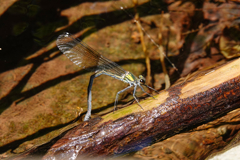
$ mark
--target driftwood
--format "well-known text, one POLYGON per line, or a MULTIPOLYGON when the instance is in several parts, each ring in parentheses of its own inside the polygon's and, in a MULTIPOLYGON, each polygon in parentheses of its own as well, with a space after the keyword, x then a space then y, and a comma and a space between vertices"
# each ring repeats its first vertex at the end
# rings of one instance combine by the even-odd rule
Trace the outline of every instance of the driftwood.
MULTIPOLYGON (((139 159, 150 160, 157 159, 186 160, 202 160, 213 156, 218 155, 240 144, 240 107, 216 119, 205 124, 205 123, 197 127, 175 135, 164 140, 156 143, 150 146, 146 147, 130 156, 139 159)), ((227 157, 231 157, 237 159, 234 155, 230 155, 227 157)), ((225 159, 223 158, 214 158, 217 159, 225 159)))
POLYGON ((218 115, 238 107, 240 100, 240 58, 229 63, 219 67, 199 72, 173 86, 167 90, 163 91, 155 97, 157 100, 150 98, 140 102, 144 109, 143 111, 137 104, 135 104, 104 116, 100 118, 91 119, 89 122, 84 122, 70 131, 62 138, 55 143, 44 157, 43 159, 74 159, 83 156, 102 156, 120 154, 137 150, 151 144, 153 142, 158 141, 183 129, 200 123, 204 121, 208 121, 212 118, 218 115))

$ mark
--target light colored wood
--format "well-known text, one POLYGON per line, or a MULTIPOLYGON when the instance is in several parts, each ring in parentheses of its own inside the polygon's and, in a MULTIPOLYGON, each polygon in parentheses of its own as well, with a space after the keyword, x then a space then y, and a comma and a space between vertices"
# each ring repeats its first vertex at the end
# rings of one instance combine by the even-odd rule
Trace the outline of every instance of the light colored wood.
MULTIPOLYGON (((203 92, 216 86, 226 81, 234 78, 235 77, 240 76, 240 59, 237 59, 233 61, 216 69, 214 69, 214 68, 193 80, 192 82, 188 82, 185 86, 183 86, 181 91, 180 98, 186 98, 194 95, 198 93, 203 92)), ((103 119, 102 123, 111 120, 115 120, 124 116, 128 115, 132 113, 145 111, 150 110, 156 107, 165 102, 169 95, 167 91, 163 90, 158 95, 154 96, 157 99, 152 99, 154 98, 150 97, 147 99, 140 102, 144 110, 142 110, 140 106, 137 103, 127 107, 110 113, 102 117, 103 119)), ((163 114, 168 111, 168 106, 163 106, 162 113, 163 114)))

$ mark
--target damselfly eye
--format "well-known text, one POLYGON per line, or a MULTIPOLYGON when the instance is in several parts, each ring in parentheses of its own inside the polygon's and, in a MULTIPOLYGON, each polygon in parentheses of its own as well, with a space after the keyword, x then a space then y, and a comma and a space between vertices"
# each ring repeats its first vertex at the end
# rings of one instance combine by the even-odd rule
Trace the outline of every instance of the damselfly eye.
POLYGON ((140 83, 145 84, 145 80, 144 79, 140 79, 140 83))
POLYGON ((145 84, 145 78, 141 75, 139 75, 139 81, 141 84, 145 84))

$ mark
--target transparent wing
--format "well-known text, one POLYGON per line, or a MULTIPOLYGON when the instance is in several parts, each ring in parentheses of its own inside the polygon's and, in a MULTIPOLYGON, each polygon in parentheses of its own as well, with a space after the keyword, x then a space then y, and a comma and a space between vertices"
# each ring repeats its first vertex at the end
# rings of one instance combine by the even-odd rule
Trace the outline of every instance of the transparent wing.
POLYGON ((93 71, 98 71, 105 70, 105 71, 116 75, 121 76, 127 72, 117 64, 106 58, 99 53, 83 42, 81 40, 73 38, 73 37, 70 33, 66 32, 62 34, 57 38, 57 45, 60 51, 62 51, 72 62, 80 67, 80 68, 85 69, 89 69, 93 71))

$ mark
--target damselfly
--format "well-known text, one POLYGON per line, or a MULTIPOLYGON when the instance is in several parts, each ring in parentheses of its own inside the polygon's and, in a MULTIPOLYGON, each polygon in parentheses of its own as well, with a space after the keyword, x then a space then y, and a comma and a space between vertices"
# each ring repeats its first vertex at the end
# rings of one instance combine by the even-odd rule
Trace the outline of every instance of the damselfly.
POLYGON ((134 87, 133 96, 134 98, 142 109, 143 109, 135 95, 137 87, 138 85, 141 89, 141 90, 150 96, 153 97, 145 91, 141 85, 143 85, 157 92, 159 92, 151 87, 147 86, 145 83, 145 79, 141 74, 138 78, 131 73, 125 70, 117 64, 106 58, 86 44, 80 40, 78 39, 73 38, 73 37, 70 33, 66 32, 65 32, 57 38, 57 45, 59 49, 60 50, 74 63, 83 69, 90 69, 90 70, 95 72, 90 78, 89 84, 88 87, 88 108, 84 121, 90 120, 89 119, 91 115, 91 111, 92 107, 91 102, 92 99, 91 90, 94 78, 95 78, 103 74, 106 75, 110 76, 114 78, 122 81, 129 84, 129 86, 122 90, 118 92, 117 93, 114 105, 114 111, 116 108, 119 94, 123 92, 132 87, 134 87))

